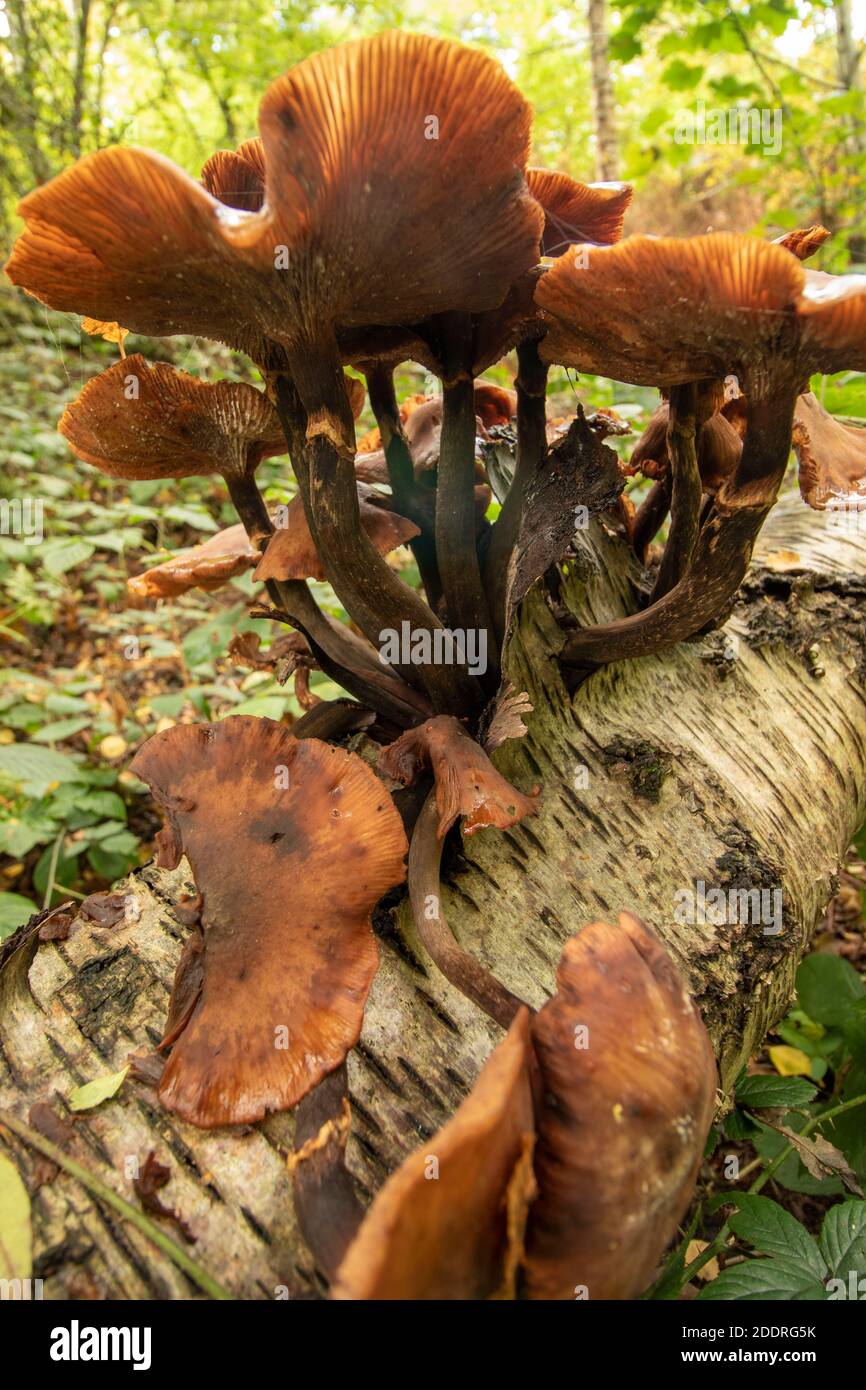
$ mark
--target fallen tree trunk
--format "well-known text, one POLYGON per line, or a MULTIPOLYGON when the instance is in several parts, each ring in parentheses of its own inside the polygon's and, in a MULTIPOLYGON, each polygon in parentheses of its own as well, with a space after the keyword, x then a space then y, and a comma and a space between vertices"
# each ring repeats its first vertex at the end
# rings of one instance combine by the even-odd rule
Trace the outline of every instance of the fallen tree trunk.
MULTIPOLYGON (((570 697, 553 659, 563 638, 548 600, 537 587, 524 602, 508 655, 511 679, 534 703, 526 738, 504 745, 495 761, 522 790, 543 783, 541 811, 509 831, 478 834, 444 865, 443 909, 457 937, 515 993, 537 1006, 550 994, 561 945, 587 922, 629 908, 656 929, 686 974, 716 1046, 724 1090, 788 1004, 797 963, 835 886, 835 875, 866 807, 866 534, 828 530, 825 519, 789 498, 773 514, 727 628, 655 657, 600 669, 570 697), (685 906, 701 893, 711 889, 780 892, 782 912, 760 921, 689 922, 685 906)), ((173 974, 185 936, 172 903, 192 886, 184 864, 172 874, 145 867, 128 880, 139 920, 109 930, 86 924, 66 942, 40 944, 20 933, 0 977, 0 1108, 22 1118, 42 1100, 65 1113, 62 1099, 77 1085, 123 1067, 130 1052, 150 1052, 161 1036, 173 974)), ((161 1199, 183 1217, 196 1239, 190 1253, 238 1298, 310 1297, 326 1287, 297 1228, 286 1161, 292 1146, 293 1116, 279 1114, 250 1130, 199 1131, 161 1110, 150 1084, 127 1077, 116 1097, 76 1117, 67 1152, 135 1204, 132 1181, 152 1149, 172 1173, 161 1199)), ((370 996, 361 1042, 349 1059, 351 1134, 347 1156, 362 1199, 367 1200, 402 1158, 444 1123, 469 1089, 501 1031, 441 976, 424 952, 404 903, 377 913, 381 966, 370 996)), ((164 1254, 64 1173, 54 1173, 7 1130, 2 1137, 15 1156, 33 1197, 36 1269, 48 1298, 190 1298, 200 1293, 164 1254)), ((609 621, 634 610, 636 572, 623 544, 596 525, 580 537, 557 596, 581 623, 609 621)))

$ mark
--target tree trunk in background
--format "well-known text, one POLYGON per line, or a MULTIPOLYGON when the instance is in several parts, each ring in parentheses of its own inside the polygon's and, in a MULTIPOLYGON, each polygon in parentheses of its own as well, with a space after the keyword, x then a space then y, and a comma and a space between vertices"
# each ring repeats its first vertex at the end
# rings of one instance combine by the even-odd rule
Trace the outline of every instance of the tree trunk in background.
MULTIPOLYGON (((852 25, 851 0, 835 0, 833 5, 836 34, 837 74, 843 92, 862 91, 861 49, 854 37, 852 25)), ((859 170, 866 152, 866 130, 862 116, 856 114, 845 119, 849 129, 848 142, 854 155, 860 156, 861 164, 854 167, 859 170)), ((866 260, 866 235, 861 231, 855 231, 848 237, 848 246, 853 262, 860 263, 866 260)), ((862 222, 863 196, 858 173, 858 180, 852 195, 859 204, 861 215, 856 221, 862 222)))
POLYGON ((76 22, 75 66, 73 84, 73 97, 70 121, 71 133, 71 150, 76 159, 80 158, 82 151, 84 96, 88 41, 88 33, 91 5, 91 0, 79 0, 76 22))
MULTIPOLYGON (((542 810, 509 832, 476 834, 446 866, 442 908, 457 937, 513 990, 537 1007, 551 993, 562 944, 591 920, 631 908, 658 932, 686 975, 714 1041, 725 1091, 789 1003, 797 963, 836 885, 835 876, 866 808, 866 535, 836 533, 794 497, 779 505, 767 526, 732 620, 723 632, 684 643, 663 655, 601 669, 570 697, 552 658, 563 637, 537 587, 524 602, 508 654, 512 678, 534 701, 528 735, 503 746, 495 761, 522 789, 543 782, 542 810), (708 888, 779 888, 783 894, 782 931, 774 936, 758 925, 698 926, 676 920, 676 894, 702 881, 708 888)), ((186 934, 172 904, 192 887, 185 864, 172 874, 146 867, 128 880, 142 910, 139 922, 109 930, 85 925, 66 943, 21 942, 0 976, 0 1107, 25 1118, 32 1103, 66 1096, 74 1086, 122 1067, 131 1051, 150 1051, 160 1038, 175 966, 186 934)), ((298 1232, 285 1160, 292 1146, 293 1117, 281 1113, 250 1129, 199 1131, 163 1111, 150 1087, 128 1077, 117 1097, 78 1117, 68 1152, 133 1202, 129 1167, 153 1149, 172 1174, 161 1198, 187 1221, 197 1238, 192 1255, 239 1297, 255 1299, 323 1292, 325 1284, 298 1232)), ((347 1157, 365 1201, 404 1156, 444 1123, 464 1098, 501 1031, 440 975, 418 941, 405 905, 376 915, 381 964, 370 995, 361 1041, 349 1058, 352 1129, 347 1157)), ((32 1152, 8 1140, 33 1195, 36 1268, 48 1297, 190 1298, 197 1292, 161 1253, 62 1173, 47 1181, 32 1152)), ((583 534, 561 596, 581 622, 609 620, 635 610, 634 562, 623 544, 598 526, 583 534)))
POLYGON ((618 156, 614 112, 613 94, 608 54, 607 21, 605 0, 588 0, 588 17, 594 120, 596 143, 596 178, 602 181, 611 181, 618 179, 618 156))

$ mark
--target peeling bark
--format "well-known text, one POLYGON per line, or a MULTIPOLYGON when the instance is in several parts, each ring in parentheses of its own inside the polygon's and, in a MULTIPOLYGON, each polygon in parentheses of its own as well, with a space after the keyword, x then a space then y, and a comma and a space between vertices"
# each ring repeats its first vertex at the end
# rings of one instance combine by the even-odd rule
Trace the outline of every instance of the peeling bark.
MULTIPOLYGON (((540 813, 505 833, 489 831, 445 852, 442 910, 461 943, 532 1006, 546 1001, 564 940, 588 922, 629 908, 655 928, 685 972, 712 1036, 725 1089, 789 1001, 797 962, 829 897, 846 848, 866 809, 866 535, 831 531, 826 518, 787 498, 769 518, 751 570, 728 627, 655 657, 607 666, 569 695, 552 658, 564 639, 539 585, 525 599, 506 657, 513 685, 533 698, 527 736, 498 750, 497 767, 522 790, 543 782, 540 813), (783 931, 774 937, 750 925, 692 926, 674 920, 675 893, 699 880, 709 887, 780 887, 784 895, 783 931)), ((31 1105, 65 1096, 77 1085, 123 1066, 130 1052, 152 1051, 162 1032, 174 970, 187 933, 171 906, 193 884, 183 864, 171 874, 146 866, 127 882, 141 909, 140 920, 108 930, 88 923, 66 942, 23 942, 0 975, 0 1106, 25 1119, 31 1105)), ((312 1297, 327 1287, 297 1228, 287 1161, 293 1147, 293 1116, 276 1115, 252 1129, 199 1131, 161 1110, 152 1087, 129 1076, 115 1098, 76 1118, 68 1152, 133 1202, 132 1176, 152 1148, 171 1173, 164 1200, 193 1229, 195 1258, 240 1298, 312 1297)), ((346 1160, 364 1203, 404 1157, 444 1123, 465 1096, 502 1031, 436 971, 415 934, 405 900, 380 906, 375 918, 382 963, 370 995, 362 1039, 348 1061, 351 1128, 346 1160)), ((6 1136, 33 1196, 36 1267, 48 1297, 191 1298, 198 1292, 162 1254, 61 1172, 40 1186, 36 1156, 6 1136)), ((625 546, 593 521, 563 574, 560 596, 582 623, 611 621, 637 608, 637 569, 625 546)))

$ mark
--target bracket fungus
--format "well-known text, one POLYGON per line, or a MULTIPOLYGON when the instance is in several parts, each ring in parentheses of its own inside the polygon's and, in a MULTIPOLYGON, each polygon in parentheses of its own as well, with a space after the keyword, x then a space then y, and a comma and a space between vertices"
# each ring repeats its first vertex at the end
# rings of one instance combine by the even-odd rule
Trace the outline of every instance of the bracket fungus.
POLYGON ((152 737, 137 753, 131 769, 148 784, 166 814, 160 859, 172 866, 186 853, 201 897, 201 932, 175 982, 175 995, 184 998, 183 1009, 172 1008, 171 1053, 158 1090, 164 1106, 203 1128, 260 1120, 268 1111, 290 1108, 343 1060, 359 1036, 365 1002, 378 960, 369 914, 383 893, 404 880, 407 844, 399 816, 380 782, 358 756, 312 739, 295 740, 285 727, 267 719, 235 716, 213 725, 177 726, 152 737), (198 990, 187 988, 191 958, 196 964, 198 990), (280 892, 280 883, 292 885, 288 898, 280 892))

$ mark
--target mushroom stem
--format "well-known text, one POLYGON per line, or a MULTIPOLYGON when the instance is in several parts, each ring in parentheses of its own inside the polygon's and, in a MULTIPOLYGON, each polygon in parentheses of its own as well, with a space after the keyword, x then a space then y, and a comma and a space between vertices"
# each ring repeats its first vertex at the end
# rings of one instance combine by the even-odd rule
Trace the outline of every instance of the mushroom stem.
POLYGON ((504 640, 505 602, 509 560, 519 534, 525 490, 541 465, 546 453, 546 390, 549 367, 539 357, 537 340, 530 340, 517 347, 518 373, 515 384, 517 393, 517 449, 515 470, 511 485, 490 534, 484 568, 485 586, 499 641, 504 640))
POLYGON ((382 364, 369 369, 366 375, 370 403, 380 431, 396 511, 420 527, 422 533, 409 542, 430 607, 435 610, 442 598, 442 585, 437 562, 435 536, 430 526, 429 510, 418 503, 418 488, 414 474, 414 465, 397 404, 392 371, 382 364))
POLYGON ((698 538, 688 570, 672 590, 643 611, 610 624, 583 629, 570 636, 560 657, 564 666, 585 669, 612 661, 647 655, 679 642, 713 623, 725 612, 746 574, 756 538, 777 497, 790 452, 796 387, 788 386, 772 395, 750 401, 748 426, 737 474, 720 492, 698 538))
POLYGON ((520 1008, 528 1006, 504 986, 476 959, 459 946, 447 924, 441 909, 440 868, 443 844, 438 835, 439 815, 434 788, 427 798, 419 814, 411 840, 408 863, 408 888, 415 926, 424 945, 437 966, 451 983, 505 1029, 509 1027, 520 1008))
MULTIPOLYGON (((427 717, 433 710, 425 698, 379 662, 377 654, 346 628, 332 622, 319 608, 305 581, 267 580, 266 588, 277 613, 307 637, 323 669, 348 691, 403 727, 410 727, 427 717)), ((254 477, 248 474, 229 474, 226 479, 232 501, 253 545, 265 545, 274 529, 254 477)))
POLYGON ((658 533, 670 508, 671 492, 671 481, 669 474, 655 482, 638 508, 636 515, 632 543, 636 555, 642 565, 646 564, 649 545, 658 533))
POLYGON ((345 1148, 350 1125, 347 1072, 344 1062, 300 1101, 295 1112, 294 1152, 288 1160, 292 1176, 295 1211, 302 1234, 320 1269, 332 1281, 363 1218, 364 1211, 357 1197, 351 1176, 345 1164, 345 1148))
MULTIPOLYGON (((379 647, 392 632, 399 637, 407 623, 413 642, 419 633, 427 633, 432 652, 434 631, 443 627, 419 594, 403 583, 373 547, 361 525, 354 465, 354 425, 347 400, 340 357, 335 340, 296 346, 289 355, 291 373, 307 416, 305 456, 309 467, 309 486, 300 485, 308 520, 328 579, 350 616, 374 645, 379 647)), ((480 703, 478 686, 463 665, 439 666, 432 659, 407 670, 407 678, 419 681, 426 689, 436 710, 465 712, 480 703)))
POLYGON ((475 479, 475 451, 476 423, 474 381, 468 365, 471 357, 471 319, 468 314, 444 315, 443 388, 443 413, 437 479, 436 516, 436 548, 449 626, 465 631, 486 629, 489 668, 498 672, 498 644, 489 613, 483 584, 476 540, 475 479))
POLYGON ((671 388, 667 434, 667 446, 671 476, 671 526, 650 601, 654 602, 662 597, 680 581, 687 569, 699 534, 702 485, 697 459, 696 438, 697 431, 696 418, 697 389, 694 382, 671 388))

